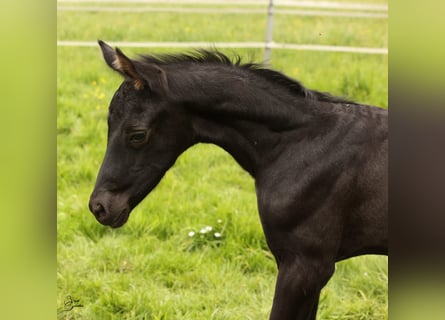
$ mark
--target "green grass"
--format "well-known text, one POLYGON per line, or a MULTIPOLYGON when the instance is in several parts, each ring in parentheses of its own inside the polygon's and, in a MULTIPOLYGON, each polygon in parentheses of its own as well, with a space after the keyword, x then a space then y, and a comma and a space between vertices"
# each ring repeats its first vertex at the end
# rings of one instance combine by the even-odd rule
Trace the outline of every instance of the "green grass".
MULTIPOLYGON (((158 186, 134 211, 125 227, 115 230, 99 225, 86 207, 106 146, 106 120, 108 103, 121 80, 104 63, 98 48, 58 47, 58 120, 58 289, 57 306, 60 319, 266 319, 270 311, 276 274, 275 262, 266 245, 257 212, 253 180, 221 149, 208 145, 197 145, 184 153, 158 186), (64 299, 68 295, 78 298, 83 306, 64 313, 64 299), (199 231, 207 226, 222 234, 217 239, 210 232, 200 239, 199 231), (188 236, 194 230, 195 236, 188 236)), ((215 41, 250 41, 263 39, 264 16, 257 19, 230 17, 220 22, 215 16, 204 17, 191 14, 181 17, 164 14, 151 16, 147 19, 131 14, 114 15, 59 12, 58 40, 103 40, 168 41, 211 39, 215 41), (191 34, 179 34, 188 24, 191 34), (229 27, 223 32, 216 32, 221 25, 229 27)), ((387 56, 373 55, 273 50, 272 67, 300 80, 308 87, 350 97, 365 103, 387 106, 387 56)), ((318 319, 387 319, 387 257, 365 256, 338 263, 335 275, 322 292, 318 319)), ((318 30, 323 24, 335 38, 334 42, 344 45, 385 46, 387 27, 364 20, 351 21, 357 37, 345 32, 342 19, 323 19, 305 19, 305 30, 318 30)), ((292 41, 311 40, 310 32, 297 33, 291 29, 277 31, 276 37, 292 41)), ((236 52, 244 57, 262 59, 262 49, 222 50, 227 53, 236 52)), ((173 49, 122 49, 129 53, 180 51, 173 49)))

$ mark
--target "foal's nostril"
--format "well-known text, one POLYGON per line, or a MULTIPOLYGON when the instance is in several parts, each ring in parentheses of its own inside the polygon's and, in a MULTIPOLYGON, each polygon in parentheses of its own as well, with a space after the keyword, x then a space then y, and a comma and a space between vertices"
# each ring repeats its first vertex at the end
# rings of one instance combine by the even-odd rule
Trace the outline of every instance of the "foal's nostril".
POLYGON ((103 217, 105 214, 105 210, 103 206, 99 203, 98 203, 95 208, 95 215, 99 218, 103 217))
POLYGON ((96 203, 90 203, 90 209, 93 214, 99 219, 105 215, 106 213, 104 208, 102 204, 98 202, 94 202, 96 203))

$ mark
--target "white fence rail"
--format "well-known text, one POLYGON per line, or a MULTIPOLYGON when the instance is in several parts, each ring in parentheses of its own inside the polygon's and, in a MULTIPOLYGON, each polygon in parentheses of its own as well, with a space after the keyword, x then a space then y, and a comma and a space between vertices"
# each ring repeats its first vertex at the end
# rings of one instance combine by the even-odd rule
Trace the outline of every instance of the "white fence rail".
MULTIPOLYGON (((106 41, 112 45, 123 47, 154 48, 164 48, 168 47, 177 48, 196 48, 200 47, 231 48, 265 48, 265 42, 137 42, 115 41, 106 41)), ((303 44, 295 44, 277 43, 273 42, 268 45, 270 48, 281 49, 297 50, 318 51, 354 53, 373 54, 388 54, 388 50, 385 48, 373 48, 361 47, 339 46, 319 45, 303 44)), ((98 45, 96 41, 57 41, 57 46, 94 47, 98 45)))
MULTIPOLYGON (((222 1, 216 0, 165 0, 161 1, 157 0, 58 0, 57 3, 109 3, 158 4, 194 4, 217 5, 242 5, 267 6, 269 2, 268 0, 247 1, 245 0, 226 0, 222 1)), ((388 11, 388 6, 381 4, 350 3, 343 2, 321 1, 295 1, 275 0, 274 5, 278 6, 295 7, 312 8, 335 9, 359 10, 366 11, 388 11)))

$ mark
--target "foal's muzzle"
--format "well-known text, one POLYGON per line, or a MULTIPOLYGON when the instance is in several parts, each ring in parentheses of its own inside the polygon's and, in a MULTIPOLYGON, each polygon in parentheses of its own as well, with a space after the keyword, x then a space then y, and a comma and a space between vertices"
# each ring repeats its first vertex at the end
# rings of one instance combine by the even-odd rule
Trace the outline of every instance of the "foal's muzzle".
POLYGON ((90 198, 89 204, 89 208, 96 218, 98 222, 104 225, 110 226, 114 228, 120 227, 125 224, 128 219, 131 210, 128 204, 128 200, 124 195, 120 194, 114 194, 110 192, 106 191, 100 192, 93 192, 90 198))

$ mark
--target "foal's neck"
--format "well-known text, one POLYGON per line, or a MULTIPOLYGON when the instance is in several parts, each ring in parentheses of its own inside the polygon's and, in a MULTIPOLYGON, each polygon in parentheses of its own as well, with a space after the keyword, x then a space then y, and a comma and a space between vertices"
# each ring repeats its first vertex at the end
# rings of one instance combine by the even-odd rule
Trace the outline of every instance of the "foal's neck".
POLYGON ((271 145, 278 141, 278 135, 271 132, 264 126, 246 121, 227 118, 223 117, 202 115, 197 114, 192 116, 192 124, 196 138, 196 142, 211 143, 219 146, 231 154, 240 165, 244 169, 254 177, 260 168, 266 157, 271 145))
POLYGON ((178 95, 177 99, 184 103, 192 119, 192 125, 196 138, 196 142, 212 143, 221 147, 231 154, 245 170, 254 177, 264 163, 275 156, 279 151, 279 142, 282 137, 282 133, 291 130, 296 130, 304 125, 312 116, 309 112, 304 98, 293 95, 287 90, 255 75, 248 70, 244 70, 234 67, 201 66, 196 70, 189 70, 186 76, 182 72, 182 78, 172 79, 172 91, 178 95))

